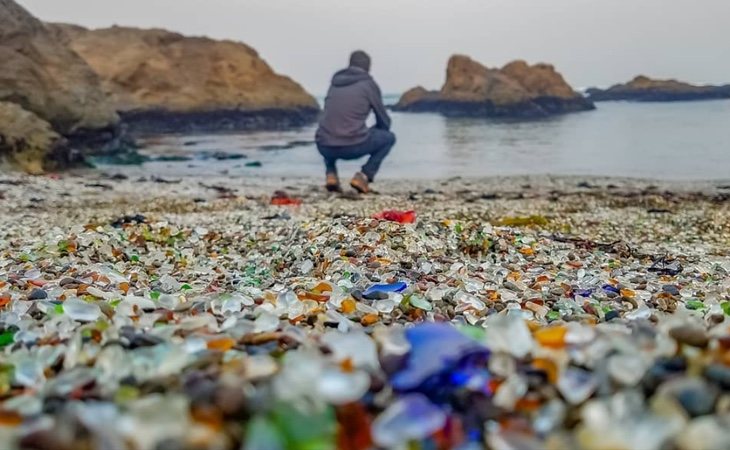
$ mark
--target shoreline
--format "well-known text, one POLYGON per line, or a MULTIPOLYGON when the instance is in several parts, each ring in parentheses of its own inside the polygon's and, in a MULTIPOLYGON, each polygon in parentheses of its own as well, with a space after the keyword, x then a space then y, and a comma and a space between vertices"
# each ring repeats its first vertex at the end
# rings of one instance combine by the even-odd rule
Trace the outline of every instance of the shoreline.
MULTIPOLYGON (((451 191, 467 186, 476 190, 483 189, 501 192, 535 189, 541 192, 557 189, 579 192, 625 190, 647 190, 678 192, 676 193, 696 191, 708 194, 730 190, 730 178, 704 179, 673 179, 638 177, 532 174, 519 175, 489 176, 461 176, 422 178, 380 178, 372 184, 376 189, 380 188, 383 193, 403 193, 410 187, 427 189, 436 186, 450 186, 447 190, 451 191)), ((0 172, 0 181, 4 184, 41 182, 45 180, 56 181, 80 179, 111 179, 116 175, 122 184, 132 184, 135 178, 145 178, 158 176, 155 170, 144 165, 113 165, 103 164, 96 168, 74 168, 61 172, 38 175, 31 175, 18 172, 0 172)), ((321 185, 323 181, 320 177, 304 176, 271 176, 254 173, 243 175, 218 174, 192 175, 178 173, 171 169, 163 174, 186 183, 194 184, 202 180, 211 180, 217 182, 229 182, 240 187, 274 187, 289 184, 297 184, 308 188, 321 185)))
MULTIPOLYGON (((382 179, 373 183, 374 195, 357 197, 357 200, 376 200, 382 197, 404 197, 425 192, 437 193, 455 201, 510 199, 546 199, 561 195, 609 198, 614 197, 670 196, 714 199, 721 202, 730 197, 730 180, 672 180, 625 177, 602 177, 535 175, 485 177, 452 177, 446 178, 382 179)), ((105 165, 95 169, 73 169, 62 173, 37 176, 14 173, 0 173, 0 191, 6 190, 5 200, 13 190, 19 198, 28 189, 43 186, 47 189, 55 185, 61 194, 51 191, 54 198, 69 198, 75 188, 96 198, 111 198, 133 194, 138 201, 148 194, 147 186, 156 185, 155 195, 148 196, 148 200, 154 200, 155 196, 190 198, 197 196, 209 197, 210 186, 215 185, 238 191, 241 196, 266 196, 277 190, 295 190, 319 200, 323 198, 353 199, 348 189, 344 195, 325 193, 320 178, 310 177, 282 177, 257 175, 239 176, 221 174, 194 176, 180 174, 176 176, 175 171, 165 171, 160 175, 142 166, 132 165, 105 165), (90 188, 85 184, 96 185, 90 188), (21 187, 14 190, 12 186, 21 187)))

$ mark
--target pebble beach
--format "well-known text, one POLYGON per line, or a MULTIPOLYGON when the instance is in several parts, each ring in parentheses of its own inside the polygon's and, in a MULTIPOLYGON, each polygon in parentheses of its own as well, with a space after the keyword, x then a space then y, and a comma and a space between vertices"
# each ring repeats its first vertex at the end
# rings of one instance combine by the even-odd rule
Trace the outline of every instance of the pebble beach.
POLYGON ((2 174, 0 182, 0 449, 96 449, 117 450, 453 449, 720 450, 730 445, 730 183, 655 181, 611 178, 533 177, 376 182, 374 195, 327 195, 315 179, 156 176, 137 168, 36 177, 2 174), (389 210, 414 211, 415 221, 402 223, 379 214, 389 210))

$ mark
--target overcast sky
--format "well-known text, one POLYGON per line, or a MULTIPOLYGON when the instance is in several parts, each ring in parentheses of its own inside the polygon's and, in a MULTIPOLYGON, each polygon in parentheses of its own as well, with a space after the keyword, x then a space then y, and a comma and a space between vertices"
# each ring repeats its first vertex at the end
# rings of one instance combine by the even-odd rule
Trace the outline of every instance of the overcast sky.
POLYGON ((673 77, 695 82, 730 83, 730 0, 18 0, 42 20, 75 23, 91 27, 105 27, 113 24, 165 28, 189 34, 240 40, 253 46, 277 71, 291 76, 316 95, 324 93, 332 72, 344 65, 350 50, 361 48, 372 54, 374 61, 373 72, 385 92, 397 93, 415 85, 437 88, 443 83, 446 61, 451 53, 467 54, 489 66, 500 66, 515 58, 553 63, 575 87, 607 85, 626 80, 640 73, 658 77, 673 77))

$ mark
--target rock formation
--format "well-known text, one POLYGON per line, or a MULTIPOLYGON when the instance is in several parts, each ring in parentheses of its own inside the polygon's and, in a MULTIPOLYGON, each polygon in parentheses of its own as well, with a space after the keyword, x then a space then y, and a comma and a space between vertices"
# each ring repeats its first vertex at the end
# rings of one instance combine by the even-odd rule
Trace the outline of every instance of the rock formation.
POLYGON ((551 65, 539 64, 531 66, 523 61, 512 62, 501 69, 490 69, 464 55, 456 55, 451 57, 448 63, 446 81, 440 91, 428 91, 420 86, 405 93, 393 108, 397 111, 418 112, 439 112, 449 116, 465 116, 519 118, 535 118, 564 113, 594 109, 593 104, 571 88, 563 78, 551 65))
POLYGON ((628 83, 615 85, 605 90, 592 88, 587 91, 588 97, 594 101, 610 101, 621 100, 651 102, 661 102, 720 99, 730 99, 730 85, 718 86, 700 86, 674 80, 658 80, 643 76, 638 76, 628 83))
POLYGON ((6 164, 32 174, 41 174, 44 170, 44 164, 49 154, 63 145, 63 138, 52 129, 51 125, 34 114, 13 103, 5 102, 0 102, 0 163, 6 164))
POLYGON ((93 30, 67 25, 50 25, 60 40, 64 41, 90 65, 102 80, 103 85, 123 119, 136 132, 218 131, 289 127, 311 123, 320 109, 315 99, 290 78, 278 74, 251 48, 241 43, 186 36, 158 29, 141 29, 121 27, 93 30))
POLYGON ((282 128, 307 124, 316 118, 319 108, 315 99, 291 79, 277 74, 248 46, 235 42, 186 37, 162 30, 144 30, 114 27, 109 29, 92 31, 77 26, 44 24, 12 0, 0 0, 0 115, 0 160, 36 173, 44 168, 55 168, 75 158, 78 150, 108 153, 124 147, 129 143, 120 130, 152 133, 225 131, 282 128))
POLYGON ((12 0, 0 0, 0 102, 3 102, 0 138, 4 159, 8 159, 8 152, 12 150, 12 159, 28 170, 38 172, 44 166, 46 155, 57 150, 55 144, 63 134, 72 146, 83 146, 90 141, 98 143, 111 136, 118 121, 118 116, 102 91, 98 77, 80 57, 55 39, 42 23, 12 0), (31 133, 24 137, 23 132, 31 133))

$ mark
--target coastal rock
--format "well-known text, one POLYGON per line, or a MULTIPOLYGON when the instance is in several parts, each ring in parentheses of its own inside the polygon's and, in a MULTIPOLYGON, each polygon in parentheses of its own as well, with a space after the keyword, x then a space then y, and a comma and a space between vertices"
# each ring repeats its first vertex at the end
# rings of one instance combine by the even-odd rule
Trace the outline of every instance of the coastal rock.
POLYGON ((545 64, 528 65, 525 61, 515 61, 500 69, 490 69, 464 55, 453 55, 448 62, 446 81, 440 91, 429 91, 421 87, 412 89, 405 93, 393 108, 397 111, 416 112, 439 112, 448 116, 471 116, 521 118, 545 117, 550 115, 594 109, 593 104, 575 91, 551 65, 545 64))
POLYGON ((31 174, 41 174, 44 170, 43 166, 50 152, 63 142, 63 138, 52 129, 51 125, 34 114, 13 103, 5 102, 0 102, 0 162, 13 168, 17 168, 31 174))
POLYGON ((0 72, 0 100, 15 103, 46 120, 61 134, 71 134, 82 129, 94 129, 107 127, 116 123, 118 118, 101 89, 98 77, 82 59, 67 47, 58 42, 42 23, 12 0, 0 0, 0 59, 3 63, 0 72))
POLYGON ((495 69, 490 69, 465 56, 457 55, 450 59, 447 68, 447 77, 446 82, 441 90, 441 96, 445 99, 452 101, 478 102, 491 101, 497 105, 505 105, 529 101, 529 93, 515 80, 495 69))
POLYGON ((125 122, 136 132, 222 131, 288 127, 308 124, 315 119, 319 111, 317 101, 292 79, 278 74, 250 47, 242 43, 187 36, 159 29, 143 29, 120 27, 92 30, 70 25, 54 24, 50 26, 61 41, 65 42, 88 63, 101 78, 104 88, 125 122))
POLYGON ((524 61, 518 60, 510 63, 503 67, 501 72, 510 78, 517 81, 523 87, 532 94, 541 97, 554 97, 564 99, 572 99, 576 97, 576 93, 572 88, 565 80, 561 74, 556 71, 553 65, 541 63, 530 66, 524 61))
POLYGON ((594 88, 588 89, 587 94, 592 101, 617 101, 621 100, 651 102, 663 102, 722 99, 730 99, 730 85, 716 86, 707 86, 695 85, 675 80, 660 80, 641 75, 636 77, 627 83, 615 85, 605 90, 594 88))
POLYGON ((410 89, 403 94, 399 100, 398 105, 413 105, 420 101, 421 103, 430 97, 435 100, 438 98, 438 92, 429 91, 422 86, 418 86, 410 89))
POLYGON ((79 56, 58 41, 41 22, 12 0, 0 0, 0 102, 15 104, 17 108, 4 104, 2 110, 3 153, 17 165, 33 172, 41 171, 47 161, 38 159, 56 152, 60 136, 66 137, 72 145, 83 149, 88 142, 98 144, 112 135, 119 118, 103 92, 97 75, 79 56), (32 134, 23 135, 24 131, 32 134))

